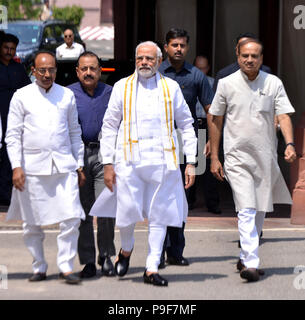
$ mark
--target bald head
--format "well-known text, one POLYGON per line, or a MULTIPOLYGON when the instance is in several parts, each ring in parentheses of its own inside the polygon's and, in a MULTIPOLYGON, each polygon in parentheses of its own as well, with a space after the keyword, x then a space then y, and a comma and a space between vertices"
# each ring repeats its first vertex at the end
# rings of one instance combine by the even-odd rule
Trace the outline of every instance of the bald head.
POLYGON ((194 64, 197 68, 201 70, 204 74, 207 74, 209 72, 210 68, 210 66, 207 57, 203 56, 197 56, 195 59, 194 64))

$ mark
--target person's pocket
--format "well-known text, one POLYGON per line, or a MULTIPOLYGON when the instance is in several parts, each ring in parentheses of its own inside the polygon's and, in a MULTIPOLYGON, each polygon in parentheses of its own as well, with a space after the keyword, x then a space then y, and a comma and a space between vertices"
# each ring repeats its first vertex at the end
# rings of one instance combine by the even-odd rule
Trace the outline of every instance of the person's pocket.
POLYGON ((272 112, 273 110, 273 98, 272 96, 268 96, 264 95, 265 96, 260 96, 258 100, 258 112, 272 112))

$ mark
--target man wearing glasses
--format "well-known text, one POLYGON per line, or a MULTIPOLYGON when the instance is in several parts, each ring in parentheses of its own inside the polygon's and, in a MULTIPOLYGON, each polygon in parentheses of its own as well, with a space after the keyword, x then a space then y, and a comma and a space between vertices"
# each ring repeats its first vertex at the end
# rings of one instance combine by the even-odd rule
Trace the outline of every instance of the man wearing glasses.
POLYGON ((70 58, 78 58, 84 51, 84 49, 82 45, 78 43, 74 42, 74 34, 72 30, 67 28, 64 32, 64 43, 58 47, 57 46, 56 53, 56 57, 57 59, 70 58))
POLYGON ((54 54, 46 51, 41 51, 36 54, 32 71, 37 81, 15 92, 10 104, 6 140, 8 153, 13 171, 13 189, 11 203, 7 215, 8 220, 12 219, 23 220, 24 242, 33 257, 33 274, 28 280, 33 281, 46 280, 47 263, 44 257, 43 246, 44 233, 41 226, 59 223, 60 232, 57 238, 58 247, 57 264, 60 271, 60 278, 71 284, 75 284, 80 281, 79 277, 72 274, 73 261, 77 253, 80 219, 84 219, 85 215, 80 202, 78 185, 84 185, 85 177, 82 171, 84 151, 74 94, 68 89, 54 83, 56 75, 56 62, 54 54))

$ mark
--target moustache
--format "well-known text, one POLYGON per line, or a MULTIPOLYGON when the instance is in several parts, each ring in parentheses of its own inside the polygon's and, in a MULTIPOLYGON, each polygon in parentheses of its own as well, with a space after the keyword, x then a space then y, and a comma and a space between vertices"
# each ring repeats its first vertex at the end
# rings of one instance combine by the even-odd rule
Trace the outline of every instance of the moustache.
POLYGON ((140 67, 139 70, 151 70, 153 69, 149 66, 145 67, 140 67))
POLYGON ((88 75, 84 77, 84 81, 85 80, 89 79, 94 80, 93 76, 89 75, 88 75))

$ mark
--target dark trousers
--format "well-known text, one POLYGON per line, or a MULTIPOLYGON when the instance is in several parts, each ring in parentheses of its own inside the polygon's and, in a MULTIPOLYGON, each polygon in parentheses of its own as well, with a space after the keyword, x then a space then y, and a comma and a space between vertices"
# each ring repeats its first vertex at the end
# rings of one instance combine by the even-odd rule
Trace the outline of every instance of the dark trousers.
MULTIPOLYGON (((86 146, 85 148, 84 165, 84 172, 86 176, 86 182, 84 186, 80 188, 80 199, 86 215, 86 220, 82 220, 79 230, 80 231, 78 243, 78 252, 81 265, 82 264, 95 263, 96 259, 96 253, 94 236, 93 217, 88 215, 96 199, 105 187, 104 182, 104 174, 103 167, 98 158, 99 148, 91 148, 86 146)), ((97 218, 97 243, 99 255, 98 263, 101 263, 100 258, 107 256, 111 256, 115 255, 114 235, 115 219, 113 218, 97 218)))
MULTIPOLYGON (((161 260, 164 259, 165 250, 167 254, 167 257, 172 257, 178 259, 176 260, 181 260, 183 256, 183 251, 185 246, 185 242, 184 231, 185 224, 183 221, 183 225, 181 228, 175 227, 167 227, 167 233, 165 238, 161 260)), ((184 163, 180 165, 181 175, 182 173, 183 187, 185 184, 185 177, 186 161, 186 157, 184 157, 184 163)), ((196 119, 193 120, 195 120, 193 125, 195 132, 197 138, 198 136, 198 123, 196 119)), ((188 198, 190 197, 190 189, 185 190, 185 191, 188 202, 188 198)))
MULTIPOLYGON (((197 194, 196 190, 201 182, 203 189, 203 193, 205 204, 208 209, 214 209, 219 208, 220 199, 219 195, 218 186, 218 181, 213 175, 210 170, 211 161, 209 157, 206 160, 206 168, 204 173, 200 176, 196 176, 195 184, 191 187, 186 195, 187 195, 188 204, 194 204, 196 200, 196 194, 197 194)), ((208 130, 207 122, 207 118, 202 118, 198 119, 198 128, 208 130)), ((206 143, 208 139, 208 131, 206 131, 206 143)))
MULTIPOLYGON (((183 255, 183 251, 185 246, 185 242, 184 231, 185 224, 183 221, 183 225, 181 228, 175 227, 167 227, 167 232, 164 243, 163 250, 163 257, 164 255, 165 250, 167 254, 167 257, 173 257, 179 260, 181 260, 183 255)), ((183 186, 185 182, 185 176, 184 171, 185 173, 186 164, 181 164, 180 167, 181 172, 183 181, 183 186)), ((189 194, 189 190, 185 190, 186 192, 186 196, 188 199, 189 194)))
POLYGON ((8 157, 7 151, 5 142, 0 150, 0 204, 8 205, 10 204, 12 189, 12 171, 10 161, 8 157))
POLYGON ((202 184, 204 200, 205 200, 205 204, 208 209, 212 209, 219 208, 220 199, 219 195, 218 186, 218 182, 211 172, 210 169, 211 160, 210 159, 206 159, 206 169, 202 176, 196 176, 195 184, 191 187, 189 192, 187 198, 189 204, 194 204, 196 201, 197 188, 202 184))

